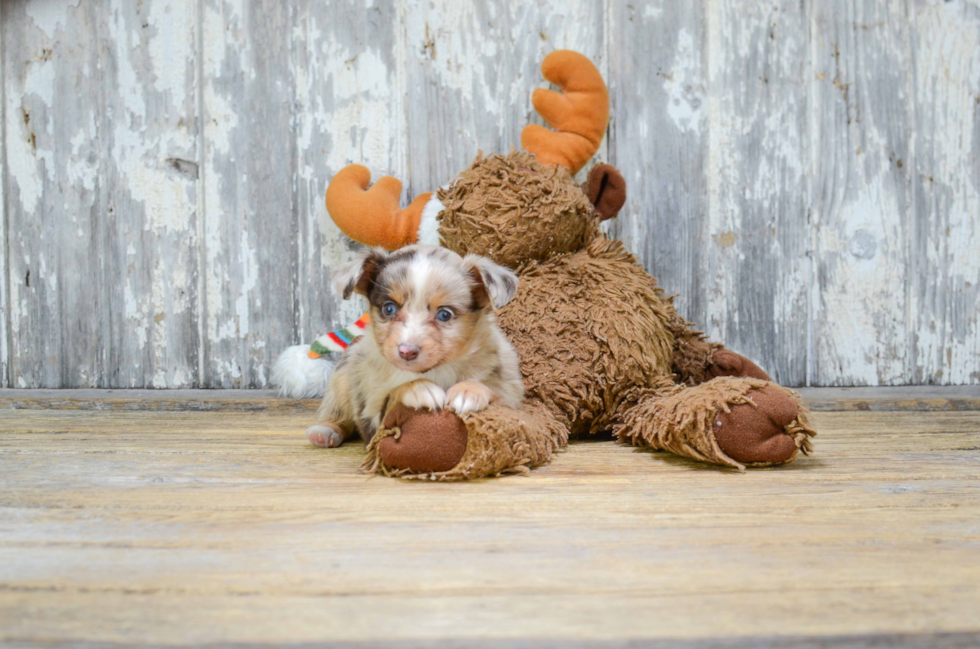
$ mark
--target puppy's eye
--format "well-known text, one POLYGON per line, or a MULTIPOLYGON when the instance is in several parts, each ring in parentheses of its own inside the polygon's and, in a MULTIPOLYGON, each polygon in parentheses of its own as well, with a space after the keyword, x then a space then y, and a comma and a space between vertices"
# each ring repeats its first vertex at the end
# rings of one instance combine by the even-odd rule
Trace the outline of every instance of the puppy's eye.
POLYGON ((387 301, 382 305, 381 310, 382 314, 387 317, 391 317, 395 315, 397 311, 397 305, 392 301, 387 301))
POLYGON ((437 311, 436 318, 441 322, 446 322, 450 321, 453 317, 453 311, 447 308, 441 308, 437 311))

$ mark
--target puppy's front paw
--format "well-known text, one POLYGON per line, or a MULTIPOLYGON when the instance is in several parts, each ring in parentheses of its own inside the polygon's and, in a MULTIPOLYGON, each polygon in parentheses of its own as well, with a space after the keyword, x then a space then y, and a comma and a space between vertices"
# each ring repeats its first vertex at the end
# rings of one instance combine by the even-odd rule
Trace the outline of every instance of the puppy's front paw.
POLYGON ((331 427, 322 425, 313 425, 308 428, 305 433, 308 440, 313 446, 323 448, 330 448, 339 447, 343 441, 343 436, 331 427))
POLYGON ((446 393, 441 387, 431 381, 423 380, 417 380, 402 387, 399 396, 398 401, 408 407, 414 409, 441 410, 446 404, 446 393))
POLYGON ((491 390, 482 383, 473 381, 459 382, 450 388, 446 397, 447 408, 454 411, 458 414, 483 410, 488 406, 492 395, 491 390))

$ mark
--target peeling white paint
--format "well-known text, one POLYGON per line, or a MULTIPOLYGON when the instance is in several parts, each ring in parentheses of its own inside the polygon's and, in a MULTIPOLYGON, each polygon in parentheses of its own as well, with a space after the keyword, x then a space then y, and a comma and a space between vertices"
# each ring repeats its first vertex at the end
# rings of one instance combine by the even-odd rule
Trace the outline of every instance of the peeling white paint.
POLYGON ((841 359, 848 377, 858 384, 869 385, 901 383, 905 374, 905 348, 903 344, 894 344, 905 339, 905 278, 903 273, 896 273, 893 261, 900 251, 888 248, 901 245, 901 238, 895 230, 892 215, 901 213, 893 193, 888 188, 888 178, 883 175, 869 180, 866 185, 854 188, 854 195, 839 206, 833 227, 820 228, 819 247, 821 257, 832 274, 834 290, 822 293, 822 317, 833 326, 833 335, 822 336, 816 341, 820 358, 841 359), (874 240, 879 251, 871 257, 855 255, 852 246, 854 239, 859 233, 874 240), (868 340, 870 331, 881 340, 868 340))
POLYGON ((155 35, 149 38, 148 49, 152 64, 154 89, 163 94, 175 108, 179 109, 185 105, 188 89, 193 87, 188 83, 188 65, 193 66, 196 58, 196 41, 185 36, 195 34, 197 13, 195 3, 178 0, 169 1, 156 0, 149 5, 147 23, 154 27, 155 35))
MULTIPOLYGON (((9 298, 7 290, 7 284, 4 277, 0 277, 0 387, 9 387, 8 373, 9 355, 7 321, 10 313, 9 298)), ((4 137, 0 137, 0 233, 7 233, 6 199, 4 191, 5 181, 7 175, 4 137)), ((9 242, 7 237, 3 236, 0 242, 0 268, 4 269, 4 275, 8 273, 7 259, 9 242)), ((3 29, 0 25, 0 57, 4 56, 3 37, 3 29)), ((0 103, 0 126, 4 126, 4 114, 5 106, 0 103)), ((0 83, 3 83, 3 71, 0 69, 0 83)))
MULTIPOLYGON (((98 153, 90 149, 91 145, 96 137, 94 115, 87 128, 80 128, 71 139, 72 155, 64 161, 67 176, 74 187, 81 187, 90 192, 95 190, 99 172, 99 164, 98 153)), ((76 228, 78 232, 82 235, 81 228, 76 228)))
POLYGON ((916 355, 916 372, 920 380, 939 383, 980 383, 980 326, 978 322, 980 287, 980 228, 977 217, 980 213, 980 129, 976 119, 980 96, 980 22, 973 7, 960 2, 928 4, 916 12, 913 28, 917 44, 916 72, 917 128, 916 170, 918 179, 917 209, 929 212, 929 234, 918 275, 929 279, 910 294, 914 313, 918 314, 913 344, 916 355))
MULTIPOLYGON (((327 41, 328 55, 326 73, 333 85, 333 109, 328 112, 320 102, 314 116, 320 127, 328 126, 334 144, 326 158, 327 167, 336 171, 354 161, 368 165, 383 163, 390 159, 394 144, 402 135, 397 132, 398 122, 392 120, 390 85, 395 80, 377 52, 371 50, 361 51, 356 56, 329 37, 327 41)), ((382 167, 378 171, 378 177, 390 171, 382 167)))
POLYGON ((118 82, 115 90, 129 114, 124 117, 127 121, 126 127, 132 128, 146 117, 146 106, 143 93, 144 89, 141 78, 135 70, 133 61, 130 57, 130 51, 141 47, 141 32, 130 30, 122 18, 119 3, 123 0, 117 0, 114 13, 115 19, 109 21, 110 34, 115 50, 115 57, 117 68, 118 82))
POLYGON ((27 15, 32 21, 36 27, 42 30, 48 38, 54 39, 58 30, 66 27, 72 19, 70 15, 72 9, 78 7, 81 0, 46 0, 42 2, 32 2, 26 3, 25 8, 27 15))
POLYGON ((45 173, 49 179, 53 178, 54 154, 44 146, 51 133, 51 121, 44 118, 54 101, 55 67, 54 61, 32 60, 28 62, 22 88, 11 88, 7 95, 5 111, 8 128, 7 168, 15 183, 21 204, 26 212, 36 212, 41 196, 43 180, 40 174, 45 173))
POLYGON ((149 325, 146 311, 148 306, 146 302, 137 298, 130 282, 126 282, 124 289, 124 302, 125 316, 129 320, 135 334, 139 350, 144 349, 148 339, 148 329, 149 325))
POLYGON ((663 14, 663 7, 652 4, 648 4, 644 7, 643 18, 660 18, 663 14))
POLYGON ((255 287, 258 281, 258 267, 255 250, 250 243, 247 231, 243 230, 241 233, 240 252, 241 250, 242 278, 241 293, 235 302, 235 310, 237 318, 237 337, 246 338, 249 333, 249 294, 255 287))
POLYGON ((665 111, 680 131, 701 132, 707 113, 707 104, 705 100, 705 92, 701 76, 702 70, 699 44, 695 43, 692 34, 682 28, 678 34, 678 40, 674 63, 671 69, 669 76, 665 75, 664 86, 669 99, 665 111))
POLYGON ((161 234, 165 232, 186 234, 190 232, 192 219, 195 209, 195 204, 187 193, 188 189, 185 182, 164 171, 139 164, 134 168, 129 187, 132 197, 144 203, 145 211, 143 229, 161 234))
MULTIPOLYGON (((488 78, 499 54, 498 43, 492 39, 469 37, 475 32, 486 32, 486 26, 494 23, 491 15, 486 23, 481 15, 481 8, 493 12, 494 4, 481 5, 469 2, 440 2, 438 8, 423 5, 407 14, 407 29, 410 34, 416 34, 418 40, 408 44, 411 52, 418 59, 431 59, 431 71, 436 75, 436 83, 441 87, 458 91, 460 99, 467 103, 475 103, 482 111, 501 112, 500 98, 492 95, 489 85, 478 81, 488 78)), ((528 92, 535 86, 531 85, 524 92, 528 92)))
POLYGON ((774 44, 770 35, 776 27, 795 34, 806 28, 806 18, 799 6, 788 2, 756 7, 747 13, 743 4, 717 1, 707 8, 709 89, 705 125, 708 144, 706 178, 708 197, 706 266, 701 281, 706 288, 707 329, 711 336, 757 361, 777 378, 795 383, 804 380, 809 269, 804 254, 807 240, 799 235, 804 231, 806 179, 804 173, 806 134, 800 114, 806 107, 804 90, 798 78, 800 70, 780 65, 780 60, 802 61, 805 39, 784 38, 774 44), (750 295, 746 288, 755 284, 767 286, 767 290, 750 295), (733 20, 738 22, 738 30, 728 29, 733 20))

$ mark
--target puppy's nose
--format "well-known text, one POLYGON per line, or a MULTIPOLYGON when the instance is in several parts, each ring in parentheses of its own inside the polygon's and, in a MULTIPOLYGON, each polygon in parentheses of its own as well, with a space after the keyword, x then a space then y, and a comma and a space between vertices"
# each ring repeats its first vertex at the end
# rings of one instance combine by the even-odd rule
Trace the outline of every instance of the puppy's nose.
POLYGON ((401 358, 407 361, 415 360, 418 357, 420 349, 418 345, 410 344, 403 344, 398 347, 399 354, 401 358))

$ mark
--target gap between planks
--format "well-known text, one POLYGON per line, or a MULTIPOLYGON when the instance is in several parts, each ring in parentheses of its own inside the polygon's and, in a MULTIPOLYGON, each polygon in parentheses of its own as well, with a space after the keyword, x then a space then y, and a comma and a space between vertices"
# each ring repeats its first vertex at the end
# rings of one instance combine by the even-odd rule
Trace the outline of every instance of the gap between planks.
MULTIPOLYGON (((274 390, 204 390, 34 389, 0 389, 0 409, 110 410, 131 411, 147 410, 204 412, 219 411, 244 412, 260 411, 281 412, 311 412, 316 410, 320 400, 279 398, 274 390)), ((817 412, 874 411, 880 412, 899 411, 927 412, 958 411, 980 411, 980 386, 902 386, 904 387, 799 388, 810 410, 817 412)))

